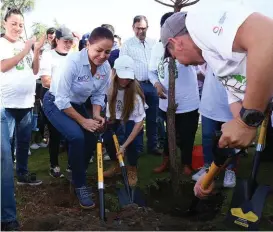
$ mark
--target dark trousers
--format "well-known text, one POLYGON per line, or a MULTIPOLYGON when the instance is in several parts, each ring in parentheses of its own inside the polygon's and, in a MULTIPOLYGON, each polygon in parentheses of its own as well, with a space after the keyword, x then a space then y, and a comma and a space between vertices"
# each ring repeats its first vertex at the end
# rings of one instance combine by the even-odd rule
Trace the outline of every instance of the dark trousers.
POLYGON ((60 145, 61 139, 61 135, 57 129, 49 122, 48 124, 49 136, 49 145, 48 143, 50 158, 50 163, 51 167, 59 166, 58 158, 60 145))
MULTIPOLYGON (((59 131, 54 127, 43 112, 44 118, 44 123, 48 125, 49 135, 49 144, 48 144, 50 159, 50 163, 51 167, 54 167, 59 166, 58 158, 60 145, 61 139, 61 135, 59 131)), ((43 95, 44 96, 48 90, 46 90, 43 95)), ((43 103, 44 105, 44 101, 43 99, 43 103)), ((43 109, 40 110, 43 111, 43 109)))
POLYGON ((147 148, 148 152, 153 150, 157 148, 157 116, 158 112, 159 100, 156 90, 153 85, 149 82, 140 82, 140 84, 145 96, 145 101, 149 108, 146 111, 146 126, 147 144, 147 148))
MULTIPOLYGON (((62 111, 58 109, 56 105, 54 104, 55 98, 53 95, 47 92, 44 97, 44 102, 43 109, 44 107, 44 112, 48 119, 52 124, 65 138, 68 142, 68 150, 69 160, 71 165, 72 171, 72 180, 76 188, 78 188, 86 185, 86 171, 88 167, 89 161, 96 147, 96 138, 94 133, 87 131, 83 128, 74 120, 67 115, 62 111)), ((80 105, 74 104, 72 103, 73 108, 81 115, 86 118, 90 118, 84 106, 84 104, 80 105)))
MULTIPOLYGON (((198 123, 199 115, 198 110, 194 110, 194 111, 178 114, 175 115, 175 126, 176 132, 180 139, 179 138, 179 143, 178 145, 181 151, 181 160, 183 165, 187 165, 191 166, 192 162, 192 152, 194 144, 195 136, 198 127, 198 123)), ((166 136, 166 138, 164 148, 164 154, 168 156, 169 154, 168 140, 168 136, 166 136)), ((167 120, 166 112, 162 112, 163 117, 164 116, 165 120, 167 120)), ((168 125, 167 127, 167 132, 168 130, 168 125)))
MULTIPOLYGON (((143 137, 143 129, 137 136, 134 140, 127 148, 125 152, 125 156, 127 159, 129 165, 132 166, 137 166, 137 162, 140 154, 141 153, 143 137)), ((126 125, 122 125, 119 121, 109 126, 114 131, 118 138, 119 144, 121 145, 124 143, 131 133, 134 127, 135 123, 134 121, 129 121, 124 124, 126 125)), ((117 154, 115 146, 113 140, 112 135, 112 131, 109 129, 107 129, 103 136, 105 147, 112 161, 113 160, 117 160, 116 154, 117 154)))

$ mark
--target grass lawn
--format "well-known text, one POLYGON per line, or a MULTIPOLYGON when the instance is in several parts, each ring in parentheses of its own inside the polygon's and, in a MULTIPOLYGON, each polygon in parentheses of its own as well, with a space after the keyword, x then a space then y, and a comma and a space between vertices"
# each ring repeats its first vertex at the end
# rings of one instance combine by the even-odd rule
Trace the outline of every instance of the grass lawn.
MULTIPOLYGON (((152 169, 161 163, 161 157, 158 157, 144 153, 139 160, 139 171, 138 175, 139 179, 139 184, 141 188, 145 189, 148 184, 159 178, 167 177, 169 173, 155 174, 152 171, 152 169)), ((29 168, 32 172, 36 172, 37 176, 43 180, 45 185, 52 183, 52 177, 48 176, 49 166, 49 157, 47 148, 43 149, 41 148, 37 150, 32 150, 32 154, 29 158, 29 168)), ((223 225, 224 216, 228 209, 229 204, 231 200, 232 194, 232 190, 226 188, 225 192, 227 197, 221 209, 221 214, 217 217, 215 217, 211 223, 215 224, 217 229, 222 230, 228 229, 223 225)), ((259 175, 258 177, 259 183, 268 184, 273 186, 273 177, 272 173, 273 167, 273 163, 262 163, 260 167, 259 175)), ((273 229, 273 225, 269 223, 268 217, 273 215, 273 195, 271 194, 267 199, 265 207, 263 213, 263 218, 260 229, 264 230, 268 230, 273 229)), ((249 175, 251 167, 252 161, 252 156, 254 152, 254 149, 251 149, 248 157, 244 157, 240 159, 240 163, 238 169, 238 177, 245 178, 249 175)), ((22 198, 22 194, 20 194, 20 189, 21 188, 17 187, 18 194, 17 199, 18 208, 22 208, 27 203, 22 198)), ((88 171, 88 175, 96 178, 96 162, 90 164, 88 171)), ((66 154, 61 154, 59 160, 60 158, 60 165, 63 172, 66 168, 67 160, 66 154)), ((197 144, 201 144, 201 131, 199 130, 197 131, 195 143, 197 144)), ((19 217, 24 218, 24 215, 20 215, 21 210, 19 212, 19 217)), ((105 169, 107 166, 107 160, 105 163, 105 169)), ((97 187, 93 186, 95 188, 97 187)))

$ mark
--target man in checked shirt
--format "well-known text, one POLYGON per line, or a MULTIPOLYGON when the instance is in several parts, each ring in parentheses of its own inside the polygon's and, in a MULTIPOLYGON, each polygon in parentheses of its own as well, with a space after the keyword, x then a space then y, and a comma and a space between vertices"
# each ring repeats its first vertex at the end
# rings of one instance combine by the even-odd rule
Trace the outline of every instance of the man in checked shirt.
POLYGON ((148 154, 149 153, 157 155, 162 155, 157 148, 157 114, 158 110, 159 100, 156 89, 154 87, 151 83, 148 76, 148 67, 150 60, 151 52, 152 48, 155 43, 156 42, 146 37, 148 26, 148 22, 147 17, 140 15, 134 17, 133 22, 133 29, 135 36, 131 38, 124 42, 122 46, 120 51, 120 55, 127 55, 131 57, 135 62, 135 72, 136 78, 139 82, 144 92, 146 102, 149 107, 146 111, 146 123, 147 145, 148 154))

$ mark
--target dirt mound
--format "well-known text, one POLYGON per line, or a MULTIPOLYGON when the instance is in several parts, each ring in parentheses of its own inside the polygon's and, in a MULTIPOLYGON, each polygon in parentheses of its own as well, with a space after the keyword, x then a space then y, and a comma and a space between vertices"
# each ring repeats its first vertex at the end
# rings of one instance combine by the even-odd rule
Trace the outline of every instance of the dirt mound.
MULTIPOLYGON (((140 207, 133 205, 122 210, 112 210, 118 209, 116 196, 114 188, 110 183, 106 189, 106 212, 107 222, 101 222, 99 218, 98 197, 94 189, 95 196, 94 199, 98 206, 94 210, 88 211, 80 209, 78 202, 73 192, 70 188, 70 184, 63 180, 44 184, 40 186, 32 187, 17 187, 17 191, 16 196, 18 200, 17 205, 22 230, 41 231, 48 231, 59 230, 63 231, 84 230, 100 231, 109 230, 136 230, 140 231, 171 230, 175 231, 180 230, 211 230, 215 229, 208 219, 192 222, 194 219, 190 219, 178 217, 180 215, 174 215, 171 209, 175 206, 170 203, 176 200, 168 201, 172 198, 169 191, 162 191, 166 188, 170 189, 167 182, 159 182, 159 190, 150 186, 147 198, 149 207, 140 207)), ((188 182, 182 186, 188 191, 192 192, 192 188, 188 182)), ((187 194, 178 202, 182 203, 188 202, 190 198, 184 198, 187 194)), ((209 203, 202 206, 210 207, 209 203)), ((207 213, 212 211, 206 211, 207 213)))

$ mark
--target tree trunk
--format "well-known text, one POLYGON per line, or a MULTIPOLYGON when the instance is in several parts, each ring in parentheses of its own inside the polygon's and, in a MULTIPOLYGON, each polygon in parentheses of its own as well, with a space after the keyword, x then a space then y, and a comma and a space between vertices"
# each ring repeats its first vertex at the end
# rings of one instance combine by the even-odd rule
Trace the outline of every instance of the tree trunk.
POLYGON ((170 170, 172 185, 174 196, 178 196, 180 193, 180 175, 181 171, 180 170, 181 168, 180 163, 182 163, 177 160, 176 151, 176 140, 175 119, 175 114, 177 106, 175 102, 175 69, 176 64, 174 59, 172 58, 168 58, 169 60, 169 82, 168 99, 167 120, 167 126, 169 151, 170 165, 170 170))
POLYGON ((180 12, 182 8, 181 6, 174 5, 174 12, 180 12))

